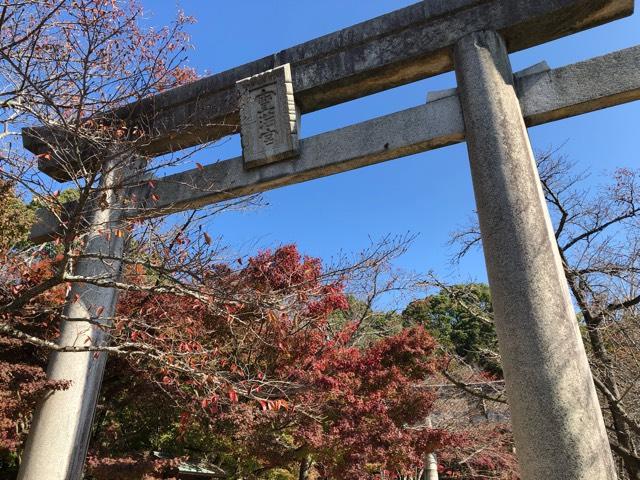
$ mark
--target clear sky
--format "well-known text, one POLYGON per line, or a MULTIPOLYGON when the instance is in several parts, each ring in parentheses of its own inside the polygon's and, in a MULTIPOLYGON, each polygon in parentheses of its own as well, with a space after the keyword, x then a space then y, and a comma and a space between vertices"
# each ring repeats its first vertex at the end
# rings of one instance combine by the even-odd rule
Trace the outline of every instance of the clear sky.
MULTIPOLYGON (((225 214, 213 220, 208 229, 244 254, 285 243, 297 243, 303 253, 328 259, 342 251, 355 252, 367 246, 371 240, 390 234, 414 233, 418 235, 408 253, 397 261, 399 267, 423 272, 434 270, 452 280, 486 280, 482 252, 476 252, 455 268, 448 263, 451 251, 447 244, 450 233, 465 223, 475 211, 466 147, 462 144, 268 192, 263 196, 268 205, 258 210, 225 214)), ((190 64, 201 73, 221 71, 410 4, 413 0, 239 0, 233 2, 209 0, 144 0, 151 23, 168 22, 178 6, 198 19, 198 23, 189 29, 195 49, 190 54, 190 64)), ((561 152, 592 173, 591 182, 595 185, 602 181, 602 175, 620 166, 640 168, 640 101, 530 129, 534 149, 542 150, 562 146, 561 152)), ((614 51, 640 43, 640 17, 640 12, 631 17, 512 55, 514 71, 544 60, 553 68, 614 51)), ((302 137, 309 136, 424 103, 427 91, 456 86, 453 74, 447 74, 304 116, 302 120, 302 137)), ((204 164, 240 154, 239 139, 235 139, 201 154, 197 161, 204 164)))

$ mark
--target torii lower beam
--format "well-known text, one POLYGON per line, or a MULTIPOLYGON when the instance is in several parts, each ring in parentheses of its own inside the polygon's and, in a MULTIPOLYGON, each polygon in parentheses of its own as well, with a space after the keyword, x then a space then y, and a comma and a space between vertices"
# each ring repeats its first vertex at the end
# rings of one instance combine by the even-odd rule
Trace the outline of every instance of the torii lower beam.
MULTIPOLYGON (((458 97, 454 94, 423 105, 301 140, 301 154, 299 158, 266 166, 259 169, 244 170, 242 156, 167 177, 158 180, 155 192, 159 198, 158 202, 148 205, 142 214, 147 217, 159 216, 168 213, 182 211, 326 176, 465 141, 465 129, 458 97)), ((516 87, 526 125, 533 126, 640 99, 640 45, 560 68, 526 75, 516 74, 516 87)), ((31 233, 32 241, 41 242, 53 238, 60 229, 58 219, 42 209, 38 214, 40 218, 31 233)))

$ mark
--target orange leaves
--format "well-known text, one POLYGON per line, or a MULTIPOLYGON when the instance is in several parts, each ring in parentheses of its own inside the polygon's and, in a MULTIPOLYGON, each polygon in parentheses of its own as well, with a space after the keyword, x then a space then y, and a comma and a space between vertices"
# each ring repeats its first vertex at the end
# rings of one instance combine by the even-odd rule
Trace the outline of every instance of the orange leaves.
POLYGON ((191 418, 191 414, 188 412, 182 412, 180 415, 180 425, 182 428, 186 427, 187 423, 189 422, 191 418))
MULTIPOLYGON (((155 189, 157 186, 157 182, 154 180, 150 180, 147 182, 148 186, 152 189, 155 189)), ((158 195, 155 193, 151 193, 150 195, 150 199, 155 202, 158 202, 160 199, 159 195, 158 195)))
POLYGON ((279 323, 277 315, 271 310, 270 309, 267 313, 267 318, 269 322, 273 325, 277 325, 279 323))
MULTIPOLYGON (((262 411, 270 411, 277 412, 281 410, 289 411, 290 407, 289 402, 283 399, 278 399, 274 400, 257 398, 257 401, 262 411)), ((228 393, 229 400, 233 403, 239 403, 239 396, 237 392, 234 388, 229 388, 228 393)))
POLYGON ((289 404, 286 400, 282 399, 280 399, 275 401, 271 403, 273 403, 274 410, 278 411, 278 410, 282 409, 285 410, 289 410, 289 404))
POLYGON ((188 342, 180 342, 178 345, 178 350, 179 352, 188 353, 192 353, 202 351, 202 346, 199 342, 195 341, 190 341, 188 342))
POLYGON ((289 410, 289 403, 283 399, 271 400, 261 399, 257 399, 258 402, 262 411, 272 411, 276 412, 281 410, 285 410, 285 411, 289 410))

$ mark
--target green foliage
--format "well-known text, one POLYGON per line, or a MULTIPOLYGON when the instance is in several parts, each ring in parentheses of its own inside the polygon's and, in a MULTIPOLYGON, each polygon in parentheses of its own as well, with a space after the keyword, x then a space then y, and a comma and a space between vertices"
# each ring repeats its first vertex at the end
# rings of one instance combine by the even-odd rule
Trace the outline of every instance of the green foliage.
POLYGON ((402 313, 402 318, 406 326, 417 324, 423 325, 439 342, 443 347, 455 353, 467 362, 497 374, 501 373, 501 366, 489 352, 497 352, 497 339, 495 329, 492 321, 492 313, 491 299, 488 285, 476 283, 454 285, 422 300, 412 302, 402 313))
POLYGON ((265 478, 267 480, 297 480, 295 475, 289 471, 284 469, 277 468, 279 469, 274 469, 269 471, 265 478))
MULTIPOLYGON (((29 234, 32 226, 36 218, 36 211, 44 205, 42 199, 34 199, 29 204, 25 203, 15 191, 12 185, 8 183, 0 181, 0 221, 0 252, 6 252, 13 248, 24 248, 29 246, 29 234)), ((61 192, 56 199, 56 203, 63 204, 72 201, 78 200, 80 192, 76 189, 68 189, 61 192)))
POLYGON ((347 296, 349 308, 345 310, 339 310, 332 313, 329 320, 332 330, 339 331, 346 327, 348 323, 358 323, 357 335, 354 336, 353 345, 363 348, 375 341, 384 338, 395 335, 401 332, 403 328, 403 319, 401 315, 394 311, 385 312, 372 310, 366 302, 360 300, 353 296, 347 296))
POLYGON ((35 217, 33 209, 26 205, 16 194, 11 185, 4 183, 0 183, 0 210, 0 252, 5 252, 12 248, 21 246, 27 241, 30 229, 35 217))

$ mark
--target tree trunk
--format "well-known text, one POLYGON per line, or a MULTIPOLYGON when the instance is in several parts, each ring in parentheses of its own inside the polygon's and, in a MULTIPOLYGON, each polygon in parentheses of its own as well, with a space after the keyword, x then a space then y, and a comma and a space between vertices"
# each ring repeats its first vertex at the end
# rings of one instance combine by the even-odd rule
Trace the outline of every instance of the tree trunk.
MULTIPOLYGON (((582 311, 587 325, 589 339, 593 349, 594 355, 599 365, 602 369, 602 381, 615 398, 620 398, 620 393, 616 374, 612 359, 606 349, 600 328, 602 322, 602 318, 595 318, 587 312, 582 311)), ((605 396, 607 402, 607 406, 611 414, 613 427, 619 445, 634 455, 637 455, 636 447, 627 424, 622 415, 618 403, 605 396)), ((621 455, 626 471, 631 480, 640 480, 640 468, 637 461, 634 461, 628 456, 621 455)))
POLYGON ((310 471, 312 466, 313 462, 310 456, 308 455, 300 462, 299 471, 299 479, 297 480, 308 480, 310 471))
MULTIPOLYGON (((594 315, 590 310, 587 302, 579 285, 582 280, 568 268, 568 264, 563 251, 560 252, 567 277, 570 281, 570 287, 582 314, 587 327, 588 337, 597 363, 602 369, 602 382, 616 399, 621 398, 615 370, 612 359, 606 349, 604 340, 600 329, 604 319, 601 315, 594 315)), ((618 403, 604 395, 612 420, 612 425, 618 444, 624 450, 630 453, 634 456, 638 455, 628 426, 620 410, 618 403)), ((613 449, 618 455, 630 480, 640 480, 640 467, 635 459, 628 455, 623 455, 612 445, 613 449)))

